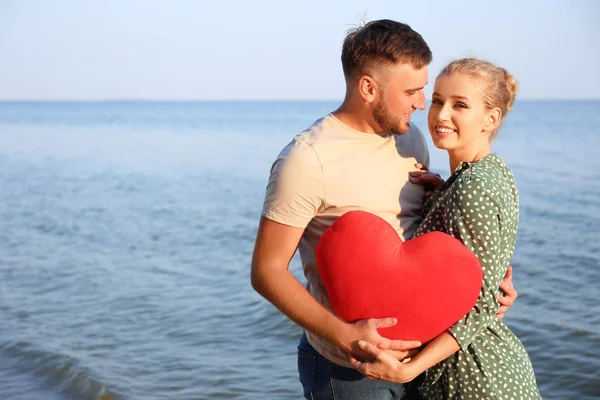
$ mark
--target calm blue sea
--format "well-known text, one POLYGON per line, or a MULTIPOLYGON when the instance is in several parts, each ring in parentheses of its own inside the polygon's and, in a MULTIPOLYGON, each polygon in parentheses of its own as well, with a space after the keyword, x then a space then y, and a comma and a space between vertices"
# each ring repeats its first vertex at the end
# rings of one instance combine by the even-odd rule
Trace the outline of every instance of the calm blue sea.
MULTIPOLYGON (((296 375, 295 347, 301 331, 249 287, 249 264, 266 182, 272 161, 293 136, 338 105, 334 102, 24 102, 0 104, 0 398, 17 400, 111 399, 299 399, 302 391, 296 375)), ((600 399, 600 101, 546 102, 518 101, 494 147, 514 171, 521 194, 521 219, 516 252, 513 260, 515 284, 521 296, 505 319, 529 350, 544 399, 600 399)), ((446 154, 432 147, 432 169, 448 176, 446 154)), ((426 112, 416 112, 414 122, 425 130, 426 112)), ((297 258, 290 268, 302 280, 297 258)))

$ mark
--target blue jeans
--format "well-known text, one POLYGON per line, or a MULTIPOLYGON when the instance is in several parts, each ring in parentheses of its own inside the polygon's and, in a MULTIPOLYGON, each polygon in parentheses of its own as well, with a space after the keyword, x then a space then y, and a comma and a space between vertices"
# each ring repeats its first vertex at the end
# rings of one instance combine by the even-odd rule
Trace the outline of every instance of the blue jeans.
POLYGON ((395 383, 379 380, 370 379, 354 369, 340 366, 328 360, 317 352, 310 344, 304 333, 298 346, 298 364, 299 376, 304 392, 304 398, 310 400, 390 400, 400 398, 404 400, 416 400, 421 399, 418 393, 418 386, 422 380, 422 376, 407 384, 395 383))

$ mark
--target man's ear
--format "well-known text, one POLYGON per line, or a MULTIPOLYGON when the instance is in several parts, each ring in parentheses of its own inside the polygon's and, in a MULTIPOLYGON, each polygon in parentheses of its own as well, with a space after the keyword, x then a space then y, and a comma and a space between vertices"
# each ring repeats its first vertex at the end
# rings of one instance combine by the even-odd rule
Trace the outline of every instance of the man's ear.
POLYGON ((378 88, 374 80, 370 75, 364 75, 360 77, 358 84, 358 90, 361 96, 367 103, 372 104, 375 100, 377 94, 378 88))

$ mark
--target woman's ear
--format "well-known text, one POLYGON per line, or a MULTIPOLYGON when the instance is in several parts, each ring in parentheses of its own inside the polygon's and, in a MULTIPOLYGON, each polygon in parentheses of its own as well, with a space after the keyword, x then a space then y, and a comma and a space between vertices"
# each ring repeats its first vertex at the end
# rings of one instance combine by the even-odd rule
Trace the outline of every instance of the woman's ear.
POLYGON ((367 103, 372 104, 375 100, 378 88, 374 80, 370 75, 364 75, 360 77, 358 84, 359 93, 367 103))
POLYGON ((484 129, 489 132, 493 132, 499 127, 502 116, 502 111, 498 108, 496 107, 489 111, 489 112, 484 125, 484 129))

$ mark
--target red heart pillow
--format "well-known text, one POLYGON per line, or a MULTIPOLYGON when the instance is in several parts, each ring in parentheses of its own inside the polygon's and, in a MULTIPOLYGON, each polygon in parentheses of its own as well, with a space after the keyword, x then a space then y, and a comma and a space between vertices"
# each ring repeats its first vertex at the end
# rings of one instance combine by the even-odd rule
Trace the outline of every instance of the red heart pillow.
POLYGON ((428 341, 445 331, 472 309, 478 298, 482 285, 482 271, 478 258, 458 240, 443 232, 431 232, 410 240, 403 242, 390 224, 375 215, 361 211, 351 211, 341 216, 323 234, 316 248, 316 258, 319 272, 329 295, 331 305, 336 314, 345 320, 352 321, 368 318, 396 317, 398 322, 394 327, 378 329, 381 335, 393 339, 428 341))

